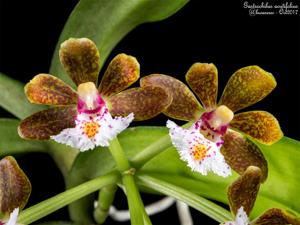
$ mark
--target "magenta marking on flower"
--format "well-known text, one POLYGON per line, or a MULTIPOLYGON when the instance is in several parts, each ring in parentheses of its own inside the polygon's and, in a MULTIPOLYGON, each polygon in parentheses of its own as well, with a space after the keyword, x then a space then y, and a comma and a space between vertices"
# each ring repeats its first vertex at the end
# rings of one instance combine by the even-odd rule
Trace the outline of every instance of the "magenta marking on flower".
MULTIPOLYGON (((224 135, 226 132, 229 125, 230 124, 223 125, 219 127, 216 127, 216 128, 211 125, 211 123, 213 120, 213 115, 214 111, 209 112, 203 113, 199 120, 202 121, 198 123, 200 123, 203 122, 204 124, 200 126, 201 130, 206 131, 208 128, 211 131, 220 135, 224 135)), ((210 134, 212 135, 211 132, 210 134)))
MULTIPOLYGON (((93 102, 94 106, 94 108, 93 109, 89 109, 86 104, 86 103, 83 99, 79 98, 78 97, 77 109, 79 113, 94 114, 95 114, 99 113, 102 109, 106 105, 102 97, 98 94, 97 95, 96 101, 93 102)), ((106 110, 107 112, 107 109, 106 110)))

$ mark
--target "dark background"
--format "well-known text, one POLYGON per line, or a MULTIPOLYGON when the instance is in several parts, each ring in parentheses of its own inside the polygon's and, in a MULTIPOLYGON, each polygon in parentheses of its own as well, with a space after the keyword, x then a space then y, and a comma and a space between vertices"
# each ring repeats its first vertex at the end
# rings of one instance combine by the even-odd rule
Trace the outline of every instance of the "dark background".
MULTIPOLYGON (((212 62, 217 66, 219 73, 219 97, 230 75, 239 68, 250 65, 258 65, 274 75, 278 84, 276 89, 265 99, 251 107, 246 109, 251 110, 257 109, 269 111, 277 117, 286 136, 299 140, 300 113, 299 104, 300 94, 299 87, 300 57, 299 15, 264 15, 250 16, 247 9, 243 8, 244 1, 238 0, 225 2, 215 0, 199 1, 193 0, 173 16, 161 22, 142 25, 134 30, 121 41, 113 51, 108 61, 121 52, 136 56, 140 63, 142 76, 154 73, 162 73, 174 76, 184 81, 184 76, 189 67, 195 62, 212 62)), ((7 0, 0 0, 0 71, 25 83, 35 75, 39 73, 48 71, 53 53, 60 33, 70 13, 78 1, 72 0, 14 1, 7 0)), ((30 205, 63 191, 63 179, 52 161, 47 155, 39 154, 31 154, 17 157, 17 159, 33 183, 33 191, 29 204, 30 205)), ((153 224, 177 224, 175 206, 171 210, 153 217, 153 224)), ((194 224, 219 224, 202 216, 199 212, 193 211, 194 224)), ((51 215, 46 219, 68 219, 65 208, 51 215)), ((167 117, 161 116, 146 123, 156 125, 164 125, 167 117)), ((1 117, 13 117, 12 115, 0 109, 1 117)), ((279 3, 291 2, 295 5, 298 3, 294 1, 275 1, 279 3)), ((152 197, 145 196, 146 202, 151 202, 152 197)), ((110 219, 108 224, 114 224, 110 219)), ((249 4, 254 2, 248 0, 249 4)))

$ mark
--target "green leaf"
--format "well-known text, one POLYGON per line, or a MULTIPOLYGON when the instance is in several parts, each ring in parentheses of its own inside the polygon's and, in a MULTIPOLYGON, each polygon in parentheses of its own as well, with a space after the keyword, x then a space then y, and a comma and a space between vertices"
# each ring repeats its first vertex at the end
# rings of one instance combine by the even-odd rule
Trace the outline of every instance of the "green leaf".
MULTIPOLYGON (((300 211, 300 207, 294 199, 300 199, 300 195, 299 191, 300 185, 300 174, 296 172, 300 158, 300 142, 285 137, 281 140, 272 146, 259 145, 269 164, 269 177, 266 182, 262 184, 258 197, 253 210, 250 216, 252 218, 260 214, 267 209, 275 207, 285 209, 299 215, 300 211)), ((184 162, 180 160, 177 151, 172 147, 170 147, 147 163, 138 173, 141 175, 151 175, 152 177, 186 189, 196 194, 228 204, 227 193, 227 187, 237 178, 237 174, 225 179, 212 174, 205 176, 191 172, 184 162)), ((77 158, 70 173, 68 181, 69 187, 76 185, 110 171, 114 168, 114 161, 106 148, 98 148, 96 150, 80 153, 77 158)), ((152 143, 167 135, 168 130, 163 127, 137 127, 135 128, 130 128, 120 134, 118 138, 126 154, 130 159, 147 146, 152 143)), ((88 206, 93 204, 93 195, 90 199, 85 198, 76 203, 76 208, 73 204, 70 208, 72 215, 83 215, 84 210, 87 218, 92 216, 86 209, 88 206)), ((153 190, 143 188, 140 190, 153 193, 153 190)))
POLYGON ((2 73, 0 73, 0 106, 2 107, 17 117, 21 119, 22 119, 36 112, 45 108, 44 106, 40 106, 31 104, 27 99, 24 93, 24 84, 7 76, 2 73))
POLYGON ((190 206, 200 211, 209 216, 215 220, 221 223, 225 221, 231 220, 231 213, 218 205, 187 190, 174 185, 164 181, 145 175, 139 175, 138 178, 139 183, 143 186, 157 191, 166 195, 171 196, 177 199, 186 203, 190 206))
POLYGON ((38 152, 44 152, 50 154, 56 163, 63 175, 66 175, 71 167, 76 156, 79 151, 68 146, 59 144, 53 141, 35 141, 25 140, 20 137, 17 132, 20 121, 16 119, 10 119, 0 118, 0 157, 8 155, 13 155, 21 153, 38 152))
MULTIPOLYGON (((85 183, 68 190, 43 201, 26 209, 20 213, 18 220, 19 224, 29 224, 36 221, 65 206, 76 200, 81 198, 87 194, 92 193, 100 189, 105 186, 115 183, 119 180, 119 175, 116 171, 89 181, 85 183)), ((90 222, 85 224, 91 224, 90 222)))
POLYGON ((37 141, 28 141, 21 138, 19 136, 17 132, 17 128, 20 122, 19 120, 15 119, 10 119, 0 118, 0 157, 2 157, 6 155, 13 155, 18 153, 39 152, 45 152, 45 151, 47 147, 45 142, 37 141))
POLYGON ((70 16, 59 39, 52 61, 50 72, 70 84, 72 83, 69 77, 64 72, 60 64, 58 54, 60 44, 71 37, 79 38, 86 37, 94 41, 100 51, 101 67, 111 51, 123 37, 137 26, 143 23, 162 20, 170 16, 175 13, 186 4, 189 0, 135 0, 131 1, 123 0, 81 0, 77 5, 70 16))

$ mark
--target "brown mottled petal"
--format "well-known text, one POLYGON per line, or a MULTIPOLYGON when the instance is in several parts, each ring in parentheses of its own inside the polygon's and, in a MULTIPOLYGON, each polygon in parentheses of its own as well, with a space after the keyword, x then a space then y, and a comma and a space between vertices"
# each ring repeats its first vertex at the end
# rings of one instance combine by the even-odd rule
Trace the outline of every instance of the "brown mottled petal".
POLYGON ((23 209, 28 201, 31 191, 31 184, 29 180, 14 158, 12 156, 8 156, 0 160, 0 205, 1 213, 6 214, 10 213, 16 208, 23 209))
POLYGON ((231 211, 232 212, 236 215, 239 208, 243 206, 243 208, 247 215, 249 216, 250 213, 254 205, 259 189, 260 185, 260 181, 262 177, 262 174, 261 169, 255 166, 251 166, 246 169, 246 170, 241 176, 228 187, 228 195, 229 203, 231 211))
POLYGON ((135 120, 144 120, 149 119, 157 115, 167 108, 171 104, 172 100, 171 96, 166 92, 162 89, 158 87, 146 87, 142 88, 135 88, 129 89, 111 97, 108 100, 109 112, 114 116, 126 116, 132 112, 135 120))
POLYGON ((125 89, 138 80, 139 76, 140 68, 139 64, 135 57, 130 56, 125 54, 119 54, 111 61, 103 77, 99 87, 99 92, 104 96, 110 96, 118 93, 125 89))
POLYGON ((300 218, 298 218, 295 216, 281 209, 273 208, 272 208, 263 213, 260 217, 254 220, 251 224, 256 225, 284 225, 289 224, 296 225, 300 225, 300 218))
POLYGON ((261 182, 265 181, 268 175, 268 167, 267 162, 259 148, 252 142, 241 134, 237 132, 232 130, 228 130, 224 136, 224 143, 221 149, 221 152, 224 156, 226 161, 230 166, 233 169, 239 174, 243 174, 246 169, 250 166, 256 166, 260 168, 262 172, 262 177, 261 182))
POLYGON ((197 117, 203 109, 199 103, 194 95, 186 85, 180 81, 172 77, 167 75, 157 74, 154 74, 144 77, 140 80, 140 85, 143 87, 149 86, 153 86, 160 87, 167 91, 172 97, 172 103, 163 113, 169 116, 176 119, 188 121, 190 120, 197 119, 197 117))
POLYGON ((68 85, 59 79, 51 75, 47 74, 39 74, 33 78, 30 82, 26 84, 25 88, 25 93, 28 99, 32 103, 38 104, 55 105, 67 105, 76 104, 77 100, 77 95, 75 91, 68 85))
POLYGON ((265 71, 261 68, 257 66, 249 66, 240 69, 233 74, 229 80, 225 88, 219 103, 219 105, 225 105, 230 108, 233 112, 237 111, 253 104, 259 101, 268 95, 276 86, 276 81, 272 74, 265 71))
POLYGON ((254 138, 260 142, 266 144, 270 145, 279 140, 284 136, 281 130, 278 122, 276 118, 271 114, 267 112, 263 111, 251 111, 247 112, 236 114, 230 124, 230 126, 235 128, 254 138))
POLYGON ((56 135, 64 129, 68 128, 75 127, 75 119, 77 114, 77 110, 75 106, 65 106, 63 107, 57 107, 42 111, 36 113, 28 117, 21 122, 18 128, 18 132, 20 136, 25 139, 48 140, 52 135, 56 135))
POLYGON ((99 62, 100 58, 98 50, 95 44, 90 40, 86 38, 80 38, 78 39, 74 38, 70 38, 61 44, 59 54, 60 60, 66 72, 71 78, 77 86, 82 83, 89 82, 93 82, 96 84, 100 69, 99 62))
POLYGON ((217 69, 214 64, 202 63, 194 63, 188 71, 186 75, 186 80, 189 85, 191 88, 201 101, 203 106, 208 110, 211 110, 215 108, 216 104, 217 95, 218 81, 218 74, 217 69))

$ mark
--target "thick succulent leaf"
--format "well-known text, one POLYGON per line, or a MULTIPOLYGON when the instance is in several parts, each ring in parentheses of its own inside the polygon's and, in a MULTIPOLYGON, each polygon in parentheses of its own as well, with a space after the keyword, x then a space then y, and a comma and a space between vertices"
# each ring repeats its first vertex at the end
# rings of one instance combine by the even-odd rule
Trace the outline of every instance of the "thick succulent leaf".
POLYGON ((201 101, 201 102, 205 109, 210 110, 214 108, 215 108, 217 100, 218 84, 218 73, 217 69, 214 64, 202 63, 196 63, 191 66, 186 75, 186 80, 189 85, 191 88, 201 101))
POLYGON ((7 155, 13 155, 17 153, 34 152, 42 152, 46 151, 47 147, 45 142, 33 141, 24 140, 19 136, 17 131, 20 121, 15 119, 8 119, 0 118, 0 157, 3 157, 7 155))
POLYGON ((259 189, 262 176, 261 170, 257 167, 253 166, 249 166, 246 170, 242 175, 229 186, 228 191, 228 198, 231 211, 234 215, 236 215, 239 208, 243 206, 244 211, 246 212, 248 216, 249 216, 252 209, 254 205, 259 189))
POLYGON ((192 92, 185 84, 178 80, 172 77, 167 75, 157 74, 154 74, 144 77, 140 80, 140 84, 142 87, 151 86, 156 87, 160 87, 167 91, 172 97, 172 102, 170 106, 163 112, 170 117, 177 119, 189 121, 197 118, 197 117, 203 109, 192 92))
POLYGON ((39 74, 34 77, 30 82, 26 84, 25 89, 25 93, 28 99, 32 103, 38 104, 55 105, 67 105, 76 104, 77 100, 77 93, 68 85, 59 79, 51 75, 47 74, 39 74))
POLYGON ((109 112, 114 116, 126 116, 131 113, 134 113, 134 120, 146 120, 151 118, 157 115, 166 109, 170 105, 172 100, 169 94, 160 87, 145 87, 143 88, 134 88, 126 90, 118 94, 111 97, 107 100, 109 108, 109 112))
POLYGON ((30 115, 35 112, 36 112, 45 108, 44 106, 40 106, 34 105, 29 103, 24 93, 24 84, 5 75, 1 73, 0 74, 0 106, 2 107, 17 117, 21 119, 25 118, 25 117, 30 115))
POLYGON ((99 88, 99 92, 104 96, 110 96, 118 93, 125 89, 138 80, 140 71, 140 67, 138 62, 135 57, 124 54, 119 54, 111 61, 101 81, 99 88))
POLYGON ((271 114, 267 112, 263 111, 252 111, 236 114, 230 124, 230 126, 239 130, 250 136, 260 142, 266 144, 270 145, 281 139, 283 136, 280 126, 276 118, 271 114))
POLYGON ((262 172, 262 182, 264 182, 268 175, 268 165, 266 160, 263 155, 258 146, 245 137, 239 133, 231 130, 228 130, 224 137, 224 143, 221 149, 222 154, 223 154, 226 161, 230 166, 233 169, 240 174, 243 174, 249 166, 256 166, 260 168, 262 172))
POLYGON ((158 21, 166 18, 177 12, 181 8, 189 1, 187 0, 146 0, 132 1, 116 0, 112 1, 108 0, 80 0, 70 16, 59 39, 52 61, 51 70, 50 68, 51 74, 57 74, 61 79, 70 83, 70 79, 63 72, 58 59, 59 44, 61 43, 70 37, 88 37, 95 42, 101 54, 100 68, 101 67, 112 50, 123 37, 137 26, 143 23, 158 21))
POLYGON ((77 86, 82 83, 88 82, 92 82, 97 83, 97 79, 100 71, 99 61, 100 63, 100 56, 97 48, 93 41, 89 39, 85 38, 70 38, 62 43, 60 47, 59 55, 61 63, 63 66, 66 73, 70 76, 73 81, 77 86))
POLYGON ((240 69, 233 74, 230 78, 225 88, 219 103, 219 105, 225 105, 230 108, 233 112, 237 111, 253 104, 259 101, 268 95, 276 86, 276 81, 272 74, 265 71, 261 68, 257 66, 249 66, 240 69))
MULTIPOLYGON (((284 137, 272 146, 268 146, 257 143, 268 161, 269 173, 269 177, 261 187, 254 207, 251 213, 250 218, 256 217, 266 210, 273 207, 285 209, 294 213, 300 216, 300 206, 296 200, 300 198, 299 188, 300 186, 300 175, 297 171, 300 158, 300 142, 284 137)), ((238 177, 236 173, 227 178, 219 177, 211 173, 206 176, 196 173, 191 172, 184 162, 180 160, 177 151, 172 147, 170 142, 170 147, 147 163, 138 173, 152 176, 188 190, 204 197, 225 203, 228 203, 226 192, 227 187, 238 177)), ((114 167, 114 161, 106 148, 98 148, 96 150, 80 153, 77 158, 69 175, 68 186, 73 186, 111 171, 114 167)), ((117 137, 130 160, 138 153, 152 143, 168 135, 168 129, 164 127, 134 127, 126 130, 117 137)), ((93 203, 95 196, 89 196, 78 201, 71 206, 72 218, 77 217, 76 222, 88 218, 93 219, 92 211, 89 211, 89 207, 93 207, 93 203)), ((153 193, 153 190, 139 187, 143 191, 153 193)))
POLYGON ((1 213, 6 214, 10 213, 16 208, 23 209, 27 202, 29 198, 31 191, 31 184, 25 173, 23 171, 19 166, 15 159, 11 156, 8 156, 0 160, 0 207, 1 213))
POLYGON ((64 129, 68 128, 75 127, 75 118, 77 114, 77 110, 75 106, 66 106, 62 107, 57 107, 42 111, 36 113, 32 115, 21 121, 21 122, 18 128, 18 132, 21 137, 25 139, 44 140, 49 139, 51 135, 56 135, 64 129))
POLYGON ((260 217, 253 221, 251 224, 256 225, 284 225, 289 224, 296 225, 300 225, 300 217, 297 217, 289 213, 284 210, 275 208, 272 208, 263 213, 260 217))

